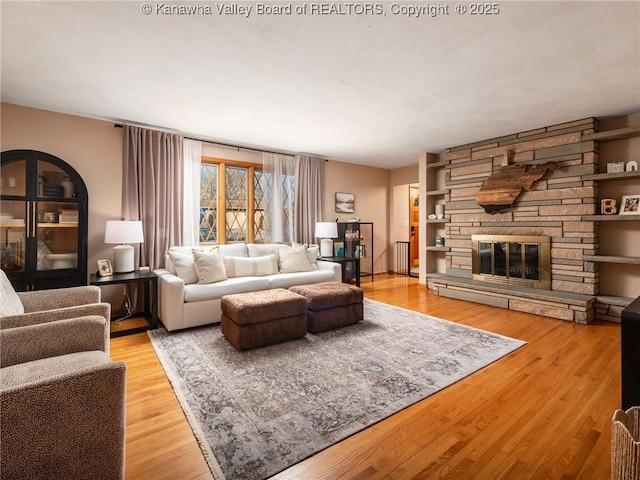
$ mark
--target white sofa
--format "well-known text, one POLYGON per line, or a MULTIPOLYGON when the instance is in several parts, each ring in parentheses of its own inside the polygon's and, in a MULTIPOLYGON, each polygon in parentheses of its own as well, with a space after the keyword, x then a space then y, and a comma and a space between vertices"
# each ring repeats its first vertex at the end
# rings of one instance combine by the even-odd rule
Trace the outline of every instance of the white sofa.
POLYGON ((202 246, 197 247, 181 246, 171 247, 165 257, 165 268, 153 271, 159 276, 159 317, 168 331, 221 322, 221 297, 225 295, 331 281, 342 281, 340 264, 318 260, 318 245, 304 246, 300 245, 236 243, 212 247, 202 246), (213 259, 215 274, 202 266, 201 258, 213 259), (301 257, 306 256, 308 264, 301 257))

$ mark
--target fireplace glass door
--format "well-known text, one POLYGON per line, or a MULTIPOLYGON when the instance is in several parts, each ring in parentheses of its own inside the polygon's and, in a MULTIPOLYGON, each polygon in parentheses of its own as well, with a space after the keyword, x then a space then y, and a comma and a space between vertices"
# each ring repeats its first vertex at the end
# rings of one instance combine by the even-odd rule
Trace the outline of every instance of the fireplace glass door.
POLYGON ((473 278, 477 280, 493 281, 503 283, 521 284, 533 286, 537 288, 550 288, 550 247, 548 237, 532 236, 500 236, 478 235, 472 236, 473 254, 473 278))

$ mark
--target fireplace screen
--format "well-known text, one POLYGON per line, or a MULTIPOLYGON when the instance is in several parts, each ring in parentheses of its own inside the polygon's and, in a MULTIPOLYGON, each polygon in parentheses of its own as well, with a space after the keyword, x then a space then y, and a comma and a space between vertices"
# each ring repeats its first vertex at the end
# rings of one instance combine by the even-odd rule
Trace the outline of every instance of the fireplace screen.
POLYGON ((473 279, 531 286, 544 289, 550 289, 550 245, 549 238, 544 236, 482 235, 473 235, 472 239, 473 251, 473 279))

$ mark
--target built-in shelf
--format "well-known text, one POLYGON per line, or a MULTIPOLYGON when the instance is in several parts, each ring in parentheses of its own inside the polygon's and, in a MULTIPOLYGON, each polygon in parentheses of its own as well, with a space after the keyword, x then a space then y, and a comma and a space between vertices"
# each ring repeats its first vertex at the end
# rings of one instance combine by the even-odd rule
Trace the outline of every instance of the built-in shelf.
POLYGON ((426 167, 428 169, 437 168, 441 168, 446 166, 450 164, 449 163, 448 161, 436 161, 438 162, 428 163, 426 167))
POLYGON ((612 214, 614 215, 583 215, 582 218, 583 221, 618 221, 616 222, 623 221, 640 221, 640 214, 624 215, 612 214))
POLYGON ((442 246, 427 246, 426 249, 428 251, 437 251, 446 252, 450 251, 450 247, 442 246))
POLYGON ((450 192, 448 191, 450 190, 442 189, 444 190, 439 190, 427 191, 426 194, 428 196, 433 196, 444 195, 450 192))
POLYGON ((640 178, 640 171, 625 171, 627 172, 608 173, 604 173, 583 175, 582 178, 585 180, 610 181, 621 180, 625 180, 637 178, 640 178))
POLYGON ((426 222, 429 223, 448 223, 449 221, 449 219, 427 219, 426 222))
POLYGON ((41 228, 70 228, 72 227, 77 228, 79 224, 75 223, 67 223, 61 222, 63 223, 38 223, 38 227, 41 228))
POLYGON ((627 127, 623 128, 612 130, 583 135, 582 138, 583 141, 595 140, 596 141, 606 141, 622 139, 638 136, 640 136, 640 127, 627 127))
POLYGON ((591 261, 601 263, 631 264, 640 264, 640 257, 620 256, 593 255, 584 255, 583 260, 587 261, 591 261))

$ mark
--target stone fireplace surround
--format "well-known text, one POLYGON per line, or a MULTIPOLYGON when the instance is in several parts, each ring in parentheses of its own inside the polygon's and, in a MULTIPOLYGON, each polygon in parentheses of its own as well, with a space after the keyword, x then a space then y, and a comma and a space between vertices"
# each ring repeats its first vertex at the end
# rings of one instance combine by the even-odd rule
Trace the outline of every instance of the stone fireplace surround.
POLYGON ((596 221, 583 220, 583 216, 597 214, 598 189, 594 181, 582 177, 598 172, 598 146, 594 140, 583 141, 582 136, 596 132, 598 125, 594 117, 546 127, 448 149, 439 158, 445 165, 446 211, 448 222, 445 227, 446 240, 449 251, 446 255, 446 275, 428 277, 428 286, 437 294, 586 324, 594 319, 599 277, 597 266, 583 257, 599 253, 596 221), (474 281, 472 277, 472 235, 505 235, 548 236, 551 241, 551 275, 550 290, 545 291, 523 286, 506 286, 474 281), (534 165, 552 161, 558 162, 560 167, 557 171, 548 173, 519 196, 512 208, 503 213, 488 214, 476 202, 474 196, 482 184, 491 174, 499 169, 506 155, 510 155, 512 162, 534 165))

